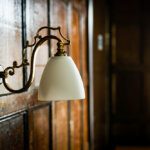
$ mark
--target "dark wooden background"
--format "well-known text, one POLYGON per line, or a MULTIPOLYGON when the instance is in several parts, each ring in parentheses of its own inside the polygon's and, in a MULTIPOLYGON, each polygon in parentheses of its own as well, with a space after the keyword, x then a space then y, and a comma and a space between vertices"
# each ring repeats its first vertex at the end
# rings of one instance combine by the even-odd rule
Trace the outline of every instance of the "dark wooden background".
MULTIPOLYGON (((0 84, 0 150, 20 150, 24 149, 37 150, 48 150, 53 146, 53 150, 87 150, 89 146, 88 139, 88 94, 87 90, 88 88, 87 65, 87 24, 87 5, 86 0, 13 0, 2 0, 0 3, 0 57, 0 64, 5 67, 11 65, 14 59, 21 63, 22 49, 27 39, 32 43, 33 41, 33 37, 40 26, 61 26, 63 34, 67 36, 71 40, 71 44, 69 53, 73 58, 82 76, 86 92, 86 98, 84 101, 80 100, 53 102, 49 103, 37 102, 37 88, 44 67, 50 55, 54 55, 55 51, 55 42, 51 41, 42 45, 38 53, 36 61, 36 69, 35 80, 31 87, 27 92, 20 94, 11 94, 0 84)), ((15 77, 9 78, 9 85, 17 89, 21 87, 27 80, 29 73, 29 69, 23 68, 25 69, 17 71, 15 77)), ((30 48, 27 52, 27 56, 31 57, 31 51, 30 48)))
POLYGON ((116 145, 133 146, 150 146, 150 102, 150 32, 150 0, 94 0, 94 42, 93 60, 94 72, 94 135, 95 133, 94 139, 95 149, 107 149, 105 150, 113 149, 116 145), (103 35, 104 41, 103 40, 104 47, 102 51, 98 50, 98 41, 97 39, 99 34, 103 35))

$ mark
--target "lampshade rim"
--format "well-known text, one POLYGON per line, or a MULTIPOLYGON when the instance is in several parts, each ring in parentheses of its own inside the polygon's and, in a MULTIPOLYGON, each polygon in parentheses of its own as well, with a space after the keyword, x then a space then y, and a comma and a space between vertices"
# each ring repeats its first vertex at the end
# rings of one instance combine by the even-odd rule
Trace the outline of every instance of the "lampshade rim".
POLYGON ((81 98, 77 97, 79 98, 75 98, 65 99, 42 99, 38 98, 38 101, 43 101, 47 102, 50 101, 48 102, 53 101, 67 101, 80 100, 84 100, 86 98, 81 98))

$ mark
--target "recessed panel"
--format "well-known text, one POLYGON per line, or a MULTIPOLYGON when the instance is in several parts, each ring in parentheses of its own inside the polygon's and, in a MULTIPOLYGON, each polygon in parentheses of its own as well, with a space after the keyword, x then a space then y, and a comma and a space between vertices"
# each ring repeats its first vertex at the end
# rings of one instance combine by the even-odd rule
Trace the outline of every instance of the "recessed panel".
POLYGON ((113 49, 115 52, 116 62, 117 64, 136 65, 140 64, 140 27, 137 25, 121 25, 117 24, 115 28, 117 28, 113 31, 115 31, 115 44, 113 48, 113 49))
POLYGON ((113 83, 114 84, 116 85, 112 88, 115 88, 115 90, 112 89, 113 95, 114 96, 116 96, 112 98, 115 99, 116 102, 113 104, 117 105, 112 107, 116 107, 116 111, 117 115, 135 115, 140 114, 140 112, 142 109, 142 94, 141 92, 143 87, 142 86, 142 76, 140 72, 135 72, 125 71, 121 71, 123 72, 118 72, 113 80, 114 80, 113 83))
POLYGON ((24 149, 24 129, 23 120, 23 116, 18 116, 20 117, 16 117, 8 120, 1 120, 0 125, 0 149, 3 150, 19 150, 24 149))

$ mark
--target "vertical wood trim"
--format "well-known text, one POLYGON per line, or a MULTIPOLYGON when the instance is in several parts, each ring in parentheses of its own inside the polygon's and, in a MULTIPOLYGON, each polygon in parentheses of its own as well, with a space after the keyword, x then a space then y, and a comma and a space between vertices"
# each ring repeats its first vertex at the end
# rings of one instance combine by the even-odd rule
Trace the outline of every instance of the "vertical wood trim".
MULTIPOLYGON (((22 17, 21 16, 22 20, 22 59, 23 57, 24 53, 23 55, 24 51, 23 50, 26 44, 27 37, 26 26, 26 0, 22 0, 21 3, 21 11, 22 15, 21 13, 22 17)), ((23 66, 23 87, 26 83, 27 81, 27 66, 23 66)), ((25 57, 27 58, 27 50, 25 53, 25 57)))
MULTIPOLYGON (((52 102, 50 102, 49 109, 49 149, 52 150, 53 150, 53 115, 52 106, 52 102)), ((47 0, 47 14, 48 26, 50 26, 50 20, 51 22, 50 13, 50 0, 47 0)), ((50 44, 50 40, 48 40, 48 57, 52 56, 51 55, 51 51, 50 48, 51 50, 50 46, 51 48, 50 44)), ((50 30, 48 30, 48 34, 50 35, 50 30)))
MULTIPOLYGON (((71 148, 71 128, 70 124, 71 116, 71 109, 70 111, 71 107, 71 103, 69 100, 67 103, 67 111, 68 109, 67 113, 68 111, 67 117, 68 121, 67 119, 68 125, 68 132, 67 130, 68 134, 68 150, 72 149, 71 148)), ((68 19, 70 19, 69 15, 72 15, 69 13, 71 13, 70 9, 70 5, 68 1, 67 4, 67 22, 66 20, 67 26, 67 37, 69 40, 69 30, 70 32, 69 24, 70 20, 68 19)), ((68 45, 67 48, 67 54, 70 55, 70 51, 68 45)))
POLYGON ((71 116, 71 109, 70 111, 71 107, 71 104, 69 100, 67 103, 67 107, 68 111, 66 112, 68 112, 67 116, 68 120, 68 150, 72 149, 71 148, 71 130, 70 132, 71 128, 70 124, 71 116))
POLYGON ((29 150, 29 122, 28 111, 24 114, 23 113, 23 118, 24 132, 24 150, 29 150))
POLYGON ((89 104, 88 103, 89 111, 89 120, 88 118, 89 122, 89 141, 90 145, 89 145, 91 150, 95 149, 94 148, 94 101, 93 84, 93 78, 94 80, 93 75, 93 0, 88 0, 88 61, 89 59, 88 63, 89 79, 89 102, 88 100, 89 104))
POLYGON ((83 114, 84 116, 83 109, 84 104, 82 99, 80 102, 81 111, 80 112, 81 115, 80 116, 81 127, 80 128, 81 136, 80 134, 81 138, 80 136, 81 142, 81 150, 84 150, 84 136, 83 123, 84 122, 83 119, 83 114))
MULTIPOLYGON (((79 70, 80 68, 80 73, 83 78, 83 64, 82 66, 83 61, 86 61, 81 58, 83 58, 82 53, 83 53, 82 50, 83 52, 82 45, 85 43, 82 43, 83 42, 82 39, 82 35, 83 37, 82 33, 83 35, 82 28, 82 13, 84 12, 80 11, 79 14, 79 18, 78 16, 79 20, 78 28, 79 30, 79 41, 80 41, 82 42, 80 43, 79 44, 79 51, 80 49, 79 53, 80 57, 79 55, 80 62, 80 66, 79 70)), ((81 143, 80 147, 81 145, 81 150, 83 150, 84 146, 84 142, 83 142, 84 140, 83 135, 84 135, 83 124, 83 114, 84 116, 83 110, 83 106, 84 104, 82 99, 80 102, 80 109, 81 107, 80 114, 80 125, 81 123, 80 128, 81 135, 80 136, 81 143)))
POLYGON ((52 102, 50 102, 49 109, 49 149, 52 150, 53 150, 53 120, 52 107, 52 102))
POLYGON ((140 50, 139 54, 140 56, 140 64, 144 64, 144 49, 143 51, 144 47, 144 35, 143 30, 144 28, 143 19, 144 21, 143 16, 143 12, 142 14, 144 7, 143 9, 143 5, 142 1, 139 1, 140 5, 140 13, 141 11, 139 18, 140 22, 139 20, 140 32, 140 44, 139 49, 140 47, 139 51, 140 50))
MULTIPOLYGON (((52 102, 50 102, 49 109, 49 150, 53 150, 53 107, 52 102)), ((50 0, 47 0, 47 13, 48 25, 49 27, 51 22, 50 13, 50 0)), ((48 41, 48 57, 52 56, 51 55, 51 43, 49 39, 48 41)), ((50 30, 48 30, 48 34, 50 35, 50 30)))
POLYGON ((111 72, 112 68, 111 69, 112 55, 112 38, 111 21, 111 14, 112 4, 112 0, 107 0, 105 4, 106 9, 105 13, 105 35, 106 33, 105 40, 105 45, 106 49, 105 58, 106 70, 105 74, 106 72, 105 88, 106 86, 105 91, 106 91, 105 94, 106 98, 105 107, 105 148, 108 149, 112 149, 112 137, 111 139, 112 133, 112 101, 112 90, 111 92, 112 84, 112 76, 111 72))
MULTIPOLYGON (((49 27, 51 23, 50 12, 50 1, 52 0, 47 0, 47 15, 48 21, 48 25, 49 27)), ((48 42, 48 57, 52 56, 51 55, 51 49, 50 46, 51 48, 51 43, 49 39, 48 42)), ((50 30, 48 30, 48 34, 50 35, 50 30)))
POLYGON ((51 103, 52 107, 52 119, 53 117, 52 124, 53 127, 52 130, 53 136, 52 134, 53 138, 52 136, 53 140, 53 149, 56 150, 57 150, 57 140, 56 131, 57 133, 56 124, 56 114, 55 116, 56 112, 56 104, 54 103, 57 103, 53 101, 52 103, 51 101, 52 105, 51 103))
MULTIPOLYGON (((140 65, 143 65, 144 63, 144 50, 145 52, 144 47, 145 49, 144 44, 144 39, 145 41, 144 37, 143 28, 144 30, 144 26, 143 19, 144 21, 143 17, 144 18, 143 12, 144 8, 143 1, 139 1, 140 5, 140 19, 139 17, 140 21, 139 25, 140 27, 140 44, 139 48, 140 52, 139 51, 140 59, 140 65)), ((141 91, 140 96, 141 100, 140 104, 141 108, 140 109, 141 113, 144 113, 144 109, 143 111, 144 105, 144 100, 143 102, 144 96, 144 76, 145 72, 142 72, 140 77, 141 83, 140 82, 141 86, 141 91)), ((144 124, 142 122, 141 125, 141 130, 140 130, 141 132, 140 133, 142 137, 142 128, 144 128, 144 124)))
MULTIPOLYGON (((71 148, 71 128, 70 124, 71 116, 71 102, 69 101, 67 101, 67 117, 68 131, 67 130, 68 134, 67 132, 68 136, 68 150, 72 149, 71 148)), ((67 31, 66 29, 67 33, 67 37, 69 40, 69 32, 70 28, 69 30, 69 24, 70 20, 68 19, 70 19, 69 15, 71 15, 69 2, 67 0, 67 17, 66 15, 67 21, 66 20, 67 31)), ((69 57, 70 55, 70 53, 69 46, 67 46, 67 53, 69 57)))

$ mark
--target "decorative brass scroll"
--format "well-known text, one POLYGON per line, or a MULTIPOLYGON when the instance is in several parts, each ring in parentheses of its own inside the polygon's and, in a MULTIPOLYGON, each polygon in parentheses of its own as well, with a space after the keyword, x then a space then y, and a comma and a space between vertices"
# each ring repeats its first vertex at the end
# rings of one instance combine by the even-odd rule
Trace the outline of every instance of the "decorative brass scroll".
POLYGON ((25 91, 29 88, 32 83, 34 78, 35 68, 35 55, 39 46, 42 45, 45 41, 53 39, 58 41, 57 44, 57 54, 56 52, 55 56, 59 56, 66 55, 66 51, 64 50, 64 46, 70 44, 70 40, 66 39, 62 34, 61 32, 61 28, 60 27, 52 28, 54 27, 49 27, 43 26, 45 27, 41 27, 37 32, 35 37, 34 38, 34 42, 31 44, 30 45, 28 40, 26 43, 26 47, 25 45, 23 52, 23 57, 22 62, 19 66, 18 63, 15 61, 14 61, 12 66, 5 68, 4 71, 0 71, 0 79, 2 78, 3 83, 6 89, 11 92, 16 93, 20 93, 25 91), (16 68, 20 68, 28 65, 30 65, 30 73, 29 78, 27 82, 24 87, 20 88, 22 89, 15 90, 9 87, 9 85, 7 83, 6 79, 8 76, 9 75, 13 76, 15 74, 15 70, 16 68), (46 32, 49 33, 45 36, 43 38, 41 34, 40 36, 40 32, 45 29, 49 30, 47 31, 54 30, 58 30, 59 33, 61 38, 63 39, 63 41, 58 37, 54 35, 48 34, 51 32, 46 32), (32 47, 33 51, 32 52, 31 59, 31 63, 29 64, 28 59, 26 59, 25 55, 25 51, 26 51, 28 47, 32 47), (64 41, 66 42, 63 42, 64 41))

